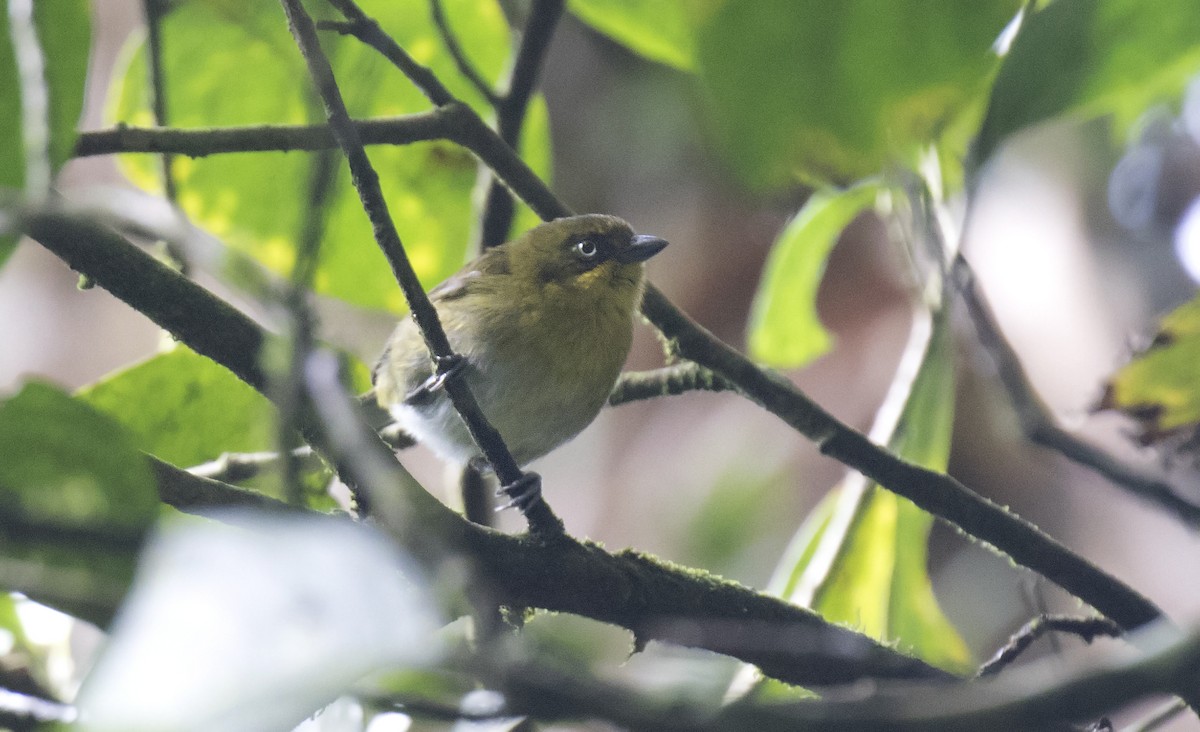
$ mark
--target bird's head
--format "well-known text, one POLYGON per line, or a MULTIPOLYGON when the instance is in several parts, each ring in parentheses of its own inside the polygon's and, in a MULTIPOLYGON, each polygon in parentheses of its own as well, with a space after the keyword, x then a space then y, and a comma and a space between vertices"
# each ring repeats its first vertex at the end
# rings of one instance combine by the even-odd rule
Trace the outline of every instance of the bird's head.
POLYGON ((616 216, 589 214, 558 219, 535 227, 507 245, 510 266, 514 274, 531 280, 544 290, 556 290, 567 296, 601 299, 630 309, 635 306, 641 291, 644 261, 664 248, 668 242, 658 237, 635 234, 629 224, 616 216))

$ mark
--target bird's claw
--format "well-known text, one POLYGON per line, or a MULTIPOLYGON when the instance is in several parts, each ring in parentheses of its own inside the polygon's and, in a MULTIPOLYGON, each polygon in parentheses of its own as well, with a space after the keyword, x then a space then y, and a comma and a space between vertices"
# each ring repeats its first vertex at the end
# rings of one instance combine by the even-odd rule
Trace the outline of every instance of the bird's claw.
POLYGON ((428 403, 437 392, 443 389, 448 380, 460 374, 468 364, 465 357, 456 352, 446 356, 434 356, 434 362, 436 367, 435 372, 406 395, 404 402, 410 405, 418 405, 428 403))
POLYGON ((524 514, 532 507, 542 500, 541 481, 540 475, 534 472, 526 472, 517 480, 509 484, 500 487, 496 492, 497 497, 507 497, 511 499, 497 508, 497 512, 515 507, 524 514))

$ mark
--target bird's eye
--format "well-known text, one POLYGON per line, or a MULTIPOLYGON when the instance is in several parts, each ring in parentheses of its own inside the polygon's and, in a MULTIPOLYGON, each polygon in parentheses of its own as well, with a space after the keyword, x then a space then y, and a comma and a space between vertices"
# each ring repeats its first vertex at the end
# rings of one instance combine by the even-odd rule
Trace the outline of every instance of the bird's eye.
POLYGON ((599 249, 595 243, 589 240, 584 240, 575 244, 574 248, 577 254, 583 259, 589 261, 595 259, 599 253, 599 249))

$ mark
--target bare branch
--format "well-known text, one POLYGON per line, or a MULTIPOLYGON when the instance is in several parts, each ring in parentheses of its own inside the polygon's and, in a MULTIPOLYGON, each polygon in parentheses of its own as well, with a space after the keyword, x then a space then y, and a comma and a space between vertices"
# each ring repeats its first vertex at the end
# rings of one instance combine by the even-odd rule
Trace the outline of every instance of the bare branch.
MULTIPOLYGON (((520 46, 508 80, 508 89, 504 96, 494 103, 497 115, 497 132, 501 140, 514 150, 518 147, 521 131, 543 61, 564 8, 564 0, 533 0, 526 25, 522 33, 520 46)), ((508 238, 515 210, 512 193, 488 170, 482 170, 488 181, 479 230, 481 249, 502 243, 508 238)))
POLYGON ((274 512, 285 511, 296 511, 301 509, 258 492, 237 487, 213 478, 201 476, 182 469, 152 456, 147 456, 158 485, 160 500, 182 511, 191 513, 202 512, 216 508, 242 507, 274 512))
POLYGON ((1014 561, 1046 577, 1126 628, 1132 629, 1163 616, 1161 610, 1135 590, 1100 569, 1039 530, 1036 526, 973 492, 948 475, 925 469, 900 459, 833 417, 781 376, 758 368, 747 358, 686 317, 653 286, 649 286, 641 310, 674 345, 680 355, 710 369, 736 385, 740 391, 817 444, 821 452, 852 467, 894 493, 905 497, 935 516, 1010 556, 1014 561))
POLYGON ((496 94, 491 85, 480 73, 468 57, 450 26, 441 0, 430 0, 430 6, 433 19, 444 44, 451 55, 459 71, 488 102, 495 105, 500 101, 500 97, 496 94))
POLYGON ((1037 394, 1016 353, 1004 337, 993 313, 979 287, 970 265, 960 254, 954 264, 954 277, 957 288, 970 315, 980 342, 996 364, 998 375, 1015 409, 1022 430, 1030 441, 1060 453, 1069 459, 1096 472, 1109 481, 1157 507, 1170 513, 1193 529, 1200 529, 1200 506, 1185 499, 1169 484, 1135 469, 1098 447, 1068 432, 1060 426, 1050 410, 1037 394))
POLYGON ((1098 617, 1080 617, 1043 614, 1032 620, 1011 636, 1008 642, 995 653, 979 670, 977 675, 981 677, 996 674, 1011 663, 1040 637, 1050 632, 1070 633, 1081 637, 1087 644, 1099 636, 1115 637, 1121 635, 1121 629, 1114 623, 1106 618, 1098 617))
MULTIPOLYGON (((80 133, 74 153, 76 157, 83 157, 121 153, 175 153, 195 157, 234 152, 284 152, 297 150, 312 151, 335 148, 337 144, 327 125, 263 125, 239 127, 180 129, 139 128, 122 125, 105 130, 87 131, 80 133)), ((437 108, 425 113, 354 122, 364 144, 382 144, 401 145, 453 137, 456 109, 437 108)))
MULTIPOLYGON (((278 469, 281 461, 278 452, 258 452, 256 453, 225 453, 213 460, 188 468, 187 472, 197 477, 228 483, 236 483, 252 479, 265 471, 278 469)), ((308 445, 292 449, 292 458, 300 463, 301 470, 310 471, 319 469, 325 465, 318 454, 308 445)))

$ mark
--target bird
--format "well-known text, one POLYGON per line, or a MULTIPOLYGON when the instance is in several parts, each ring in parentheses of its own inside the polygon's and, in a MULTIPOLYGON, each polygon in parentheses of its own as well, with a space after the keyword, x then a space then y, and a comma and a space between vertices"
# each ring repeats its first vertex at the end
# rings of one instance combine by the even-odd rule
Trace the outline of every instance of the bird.
MULTIPOLYGON (((518 465, 523 466, 573 438, 595 419, 615 384, 631 346, 634 315, 644 288, 644 262, 668 245, 658 236, 636 234, 626 220, 606 214, 587 214, 556 219, 534 227, 513 240, 488 249, 428 293, 457 359, 448 378, 464 378, 485 416, 498 431, 518 465)), ((451 464, 483 466, 482 455, 442 386, 447 371, 436 369, 416 321, 406 317, 394 329, 373 372, 375 398, 404 432, 451 464)), ((521 510, 540 499, 540 482, 531 492, 515 485, 501 488, 521 510)))

